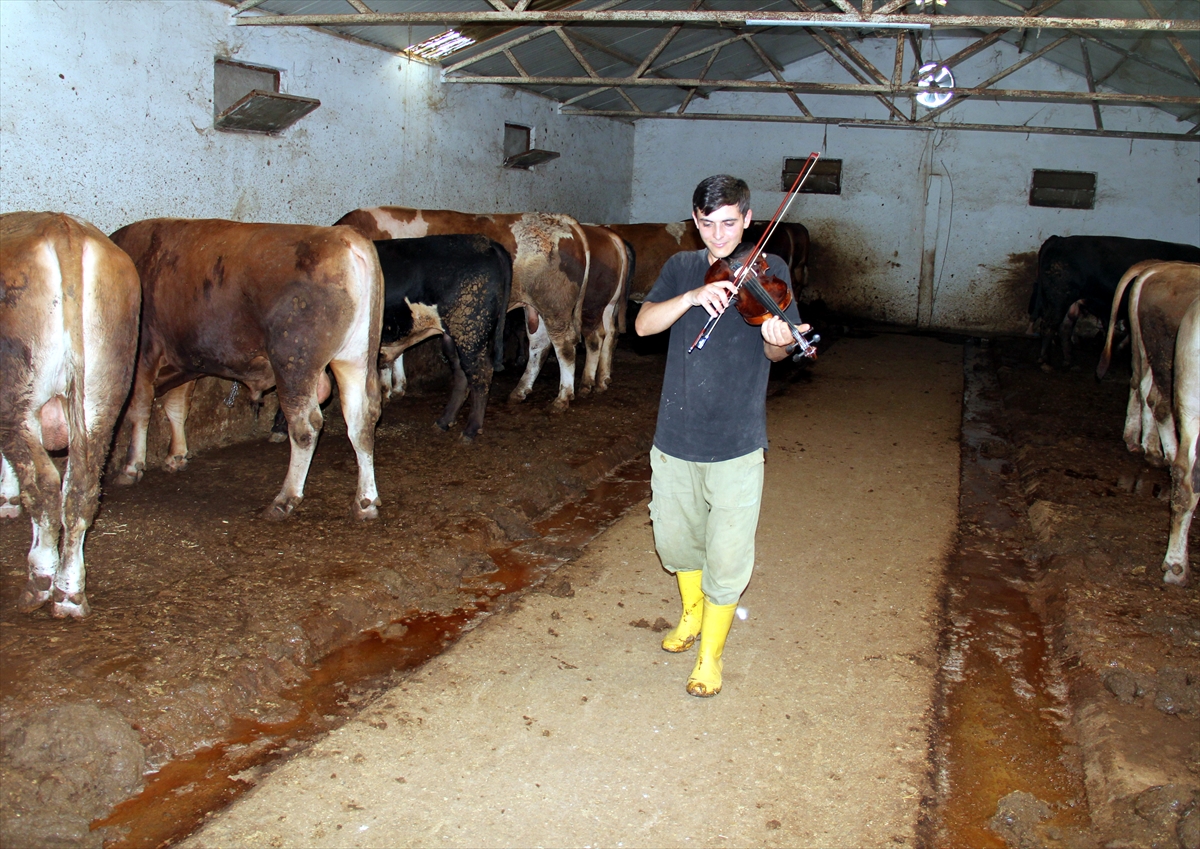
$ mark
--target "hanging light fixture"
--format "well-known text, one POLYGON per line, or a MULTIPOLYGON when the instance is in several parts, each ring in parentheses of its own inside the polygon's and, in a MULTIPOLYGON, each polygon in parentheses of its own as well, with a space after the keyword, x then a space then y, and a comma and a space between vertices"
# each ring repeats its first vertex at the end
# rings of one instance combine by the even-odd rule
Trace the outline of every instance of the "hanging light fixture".
POLYGON ((954 79, 950 67, 938 62, 930 62, 921 66, 918 72, 918 78, 917 87, 923 90, 915 94, 916 101, 921 105, 931 109, 939 107, 949 102, 953 96, 954 79))

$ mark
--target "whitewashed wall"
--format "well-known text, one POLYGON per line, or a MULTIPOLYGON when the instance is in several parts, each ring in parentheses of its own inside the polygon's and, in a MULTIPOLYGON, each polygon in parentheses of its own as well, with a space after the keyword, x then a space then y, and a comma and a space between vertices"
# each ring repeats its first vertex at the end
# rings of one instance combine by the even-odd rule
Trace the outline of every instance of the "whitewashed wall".
MULTIPOLYGON (((631 207, 632 221, 672 221, 688 216, 693 186, 708 174, 726 172, 745 177, 753 192, 755 217, 769 217, 781 201, 780 178, 784 157, 803 157, 812 151, 843 160, 842 195, 802 195, 787 218, 807 225, 814 241, 807 300, 822 299, 834 309, 874 320, 971 331, 1020 332, 1027 328, 1026 312, 1038 247, 1050 235, 1107 234, 1200 244, 1200 144, 984 132, 927 132, 776 123, 695 122, 651 120, 638 123, 631 207), (1095 210, 1064 210, 1029 207, 1028 192, 1033 168, 1096 172, 1098 185, 1095 210), (934 252, 923 281, 921 264, 927 250, 934 252)), ((970 123, 1007 120, 1045 126, 1094 127, 1091 107, 965 101, 942 117, 970 123)), ((1086 81, 1047 62, 1034 63, 1002 81, 1003 87, 1086 90, 1086 81)), ((1155 109, 1102 107, 1105 129, 1178 132, 1174 117, 1155 109)), ((698 108, 710 112, 739 113, 768 109, 774 114, 799 114, 784 95, 717 94, 698 108)), ((886 109, 872 98, 802 98, 816 114, 886 119, 886 109)), ((1000 45, 954 70, 960 85, 981 81, 1020 58, 1012 46, 1000 45)), ((842 68, 821 55, 784 71, 787 78, 811 77, 834 82, 851 82, 842 68)), ((877 66, 891 72, 892 47, 880 44, 872 55, 877 66)), ((966 43, 938 40, 937 55, 950 56, 966 43)))
POLYGON ((481 211, 554 211, 593 221, 625 221, 632 174, 633 127, 617 121, 561 117, 551 101, 500 87, 442 85, 434 68, 304 28, 251 28, 230 26, 230 7, 211 0, 0 0, 0 210, 63 210, 88 218, 108 233, 133 220, 156 216, 225 217, 238 220, 328 224, 355 207, 384 203, 481 211), (320 99, 322 106, 276 138, 213 130, 213 63, 216 56, 281 69, 281 91, 320 99), (526 172, 500 167, 505 122, 534 126, 536 146, 562 152, 561 158, 526 172))

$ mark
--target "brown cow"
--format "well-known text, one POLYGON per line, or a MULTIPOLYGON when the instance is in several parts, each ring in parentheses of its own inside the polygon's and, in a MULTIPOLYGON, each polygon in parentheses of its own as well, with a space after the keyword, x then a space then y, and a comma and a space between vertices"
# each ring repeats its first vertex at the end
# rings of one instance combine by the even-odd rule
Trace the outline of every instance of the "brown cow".
POLYGON ((516 403, 527 397, 538 374, 546 351, 553 345, 560 367, 560 389, 550 411, 565 412, 574 396, 575 348, 580 339, 581 316, 590 259, 587 240, 578 222, 569 216, 534 213, 480 215, 444 210, 423 210, 394 206, 353 210, 336 223, 350 226, 369 239, 378 240, 448 234, 481 234, 501 244, 513 258, 513 274, 509 309, 525 308, 530 354, 525 372, 508 400, 516 403))
POLYGON ((632 264, 628 247, 624 241, 608 228, 594 225, 582 225, 588 240, 591 254, 591 261, 582 314, 582 332, 586 351, 585 362, 579 394, 586 398, 593 390, 598 393, 606 390, 611 381, 613 355, 619 333, 624 332, 630 275, 632 264))
POLYGON ((635 271, 629 288, 629 299, 641 304, 653 286, 663 266, 670 257, 682 251, 698 250, 704 247, 696 227, 690 220, 666 224, 657 223, 606 225, 610 229, 633 247, 635 271))
POLYGON ((329 392, 327 365, 336 376, 347 432, 357 456, 359 475, 352 515, 359 519, 376 518, 379 502, 373 467, 373 430, 380 413, 379 378, 376 362, 381 334, 382 277, 374 245, 349 228, 247 223, 218 220, 153 219, 134 223, 113 234, 113 240, 131 255, 141 275, 144 304, 137 372, 128 415, 133 426, 126 463, 118 482, 131 484, 141 478, 145 464, 146 434, 154 394, 160 394, 173 432, 166 469, 177 472, 188 465, 184 425, 195 379, 208 374, 245 383, 256 402, 274 385, 287 421, 291 443, 291 460, 282 489, 263 515, 270 519, 285 519, 302 500, 305 481, 323 419, 319 403, 329 392))
MULTIPOLYGON (((630 244, 634 251, 635 274, 631 283, 629 299, 641 304, 652 287, 667 259, 681 251, 698 250, 704 247, 694 223, 690 220, 665 224, 606 225, 630 244)), ((766 246, 766 252, 778 255, 787 263, 792 276, 793 289, 798 293, 807 278, 809 235, 804 225, 797 222, 780 222, 766 246)), ((765 228, 766 222, 756 221, 746 230, 745 240, 757 241, 765 228)))
MULTIPOLYGON (((129 257, 91 224, 63 214, 18 212, 0 215, 0 447, 8 497, 16 496, 13 469, 32 521, 33 539, 28 556, 28 582, 17 603, 20 612, 31 612, 50 600, 52 616, 82 618, 91 612, 85 592, 84 539, 98 507, 100 478, 117 416, 129 390, 136 355, 140 288, 137 273, 129 257), (46 451, 69 449, 64 478, 46 451)), ((10 501, 6 516, 16 514, 10 501)))
POLYGON ((1124 436, 1128 449, 1145 454, 1153 465, 1170 464, 1172 481, 1170 537, 1162 566, 1165 582, 1182 586, 1189 581, 1188 537, 1191 521, 1200 497, 1200 464, 1196 455, 1200 433, 1200 265, 1194 263, 1146 261, 1131 266, 1121 278, 1114 295, 1106 344, 1096 374, 1102 378, 1110 361, 1115 321, 1125 290, 1128 286, 1132 367, 1131 388, 1124 436))

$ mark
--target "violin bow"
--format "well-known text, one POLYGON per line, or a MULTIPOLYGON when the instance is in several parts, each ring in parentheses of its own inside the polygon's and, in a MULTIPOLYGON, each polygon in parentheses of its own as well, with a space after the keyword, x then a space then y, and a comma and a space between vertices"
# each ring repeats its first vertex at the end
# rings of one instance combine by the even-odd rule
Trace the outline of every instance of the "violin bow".
MULTIPOLYGON (((764 250, 767 243, 811 172, 820 156, 819 152, 811 152, 792 186, 788 191, 755 247, 735 275, 735 290, 739 290, 745 281, 749 278, 752 267, 764 250)), ((725 308, 715 316, 710 317, 703 329, 689 348, 688 353, 698 348, 702 348, 720 318, 728 307, 728 302, 725 308)), ((755 287, 748 287, 753 295, 770 311, 791 324, 782 313, 782 310, 771 310, 771 306, 775 306, 774 302, 761 286, 755 287)), ((792 325, 792 332, 799 346, 798 356, 810 356, 815 352, 812 344, 792 325)))

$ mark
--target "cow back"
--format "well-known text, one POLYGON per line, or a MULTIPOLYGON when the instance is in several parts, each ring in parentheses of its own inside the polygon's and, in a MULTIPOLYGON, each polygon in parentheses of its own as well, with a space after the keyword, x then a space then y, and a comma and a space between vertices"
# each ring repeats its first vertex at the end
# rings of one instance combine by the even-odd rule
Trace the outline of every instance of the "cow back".
POLYGON ((634 254, 634 271, 629 287, 629 299, 641 304, 652 288, 663 266, 670 257, 682 251, 698 250, 704 246, 693 223, 689 221, 664 224, 654 223, 607 225, 610 230, 630 244, 634 254))
POLYGON ((113 234, 113 240, 131 256, 142 279, 144 306, 142 320, 143 345, 156 344, 175 371, 159 391, 205 374, 240 380, 257 389, 270 388, 269 360, 285 363, 307 376, 323 368, 355 334, 357 343, 378 345, 382 279, 373 245, 350 228, 232 222, 218 219, 151 219, 130 224, 113 234))
POLYGON ((509 309, 526 306, 534 307, 559 332, 572 329, 578 334, 590 259, 588 243, 579 223, 568 215, 540 213, 472 214, 449 210, 427 210, 394 206, 355 209, 338 220, 372 240, 419 238, 432 235, 480 234, 498 243, 511 255, 513 271, 509 309))

